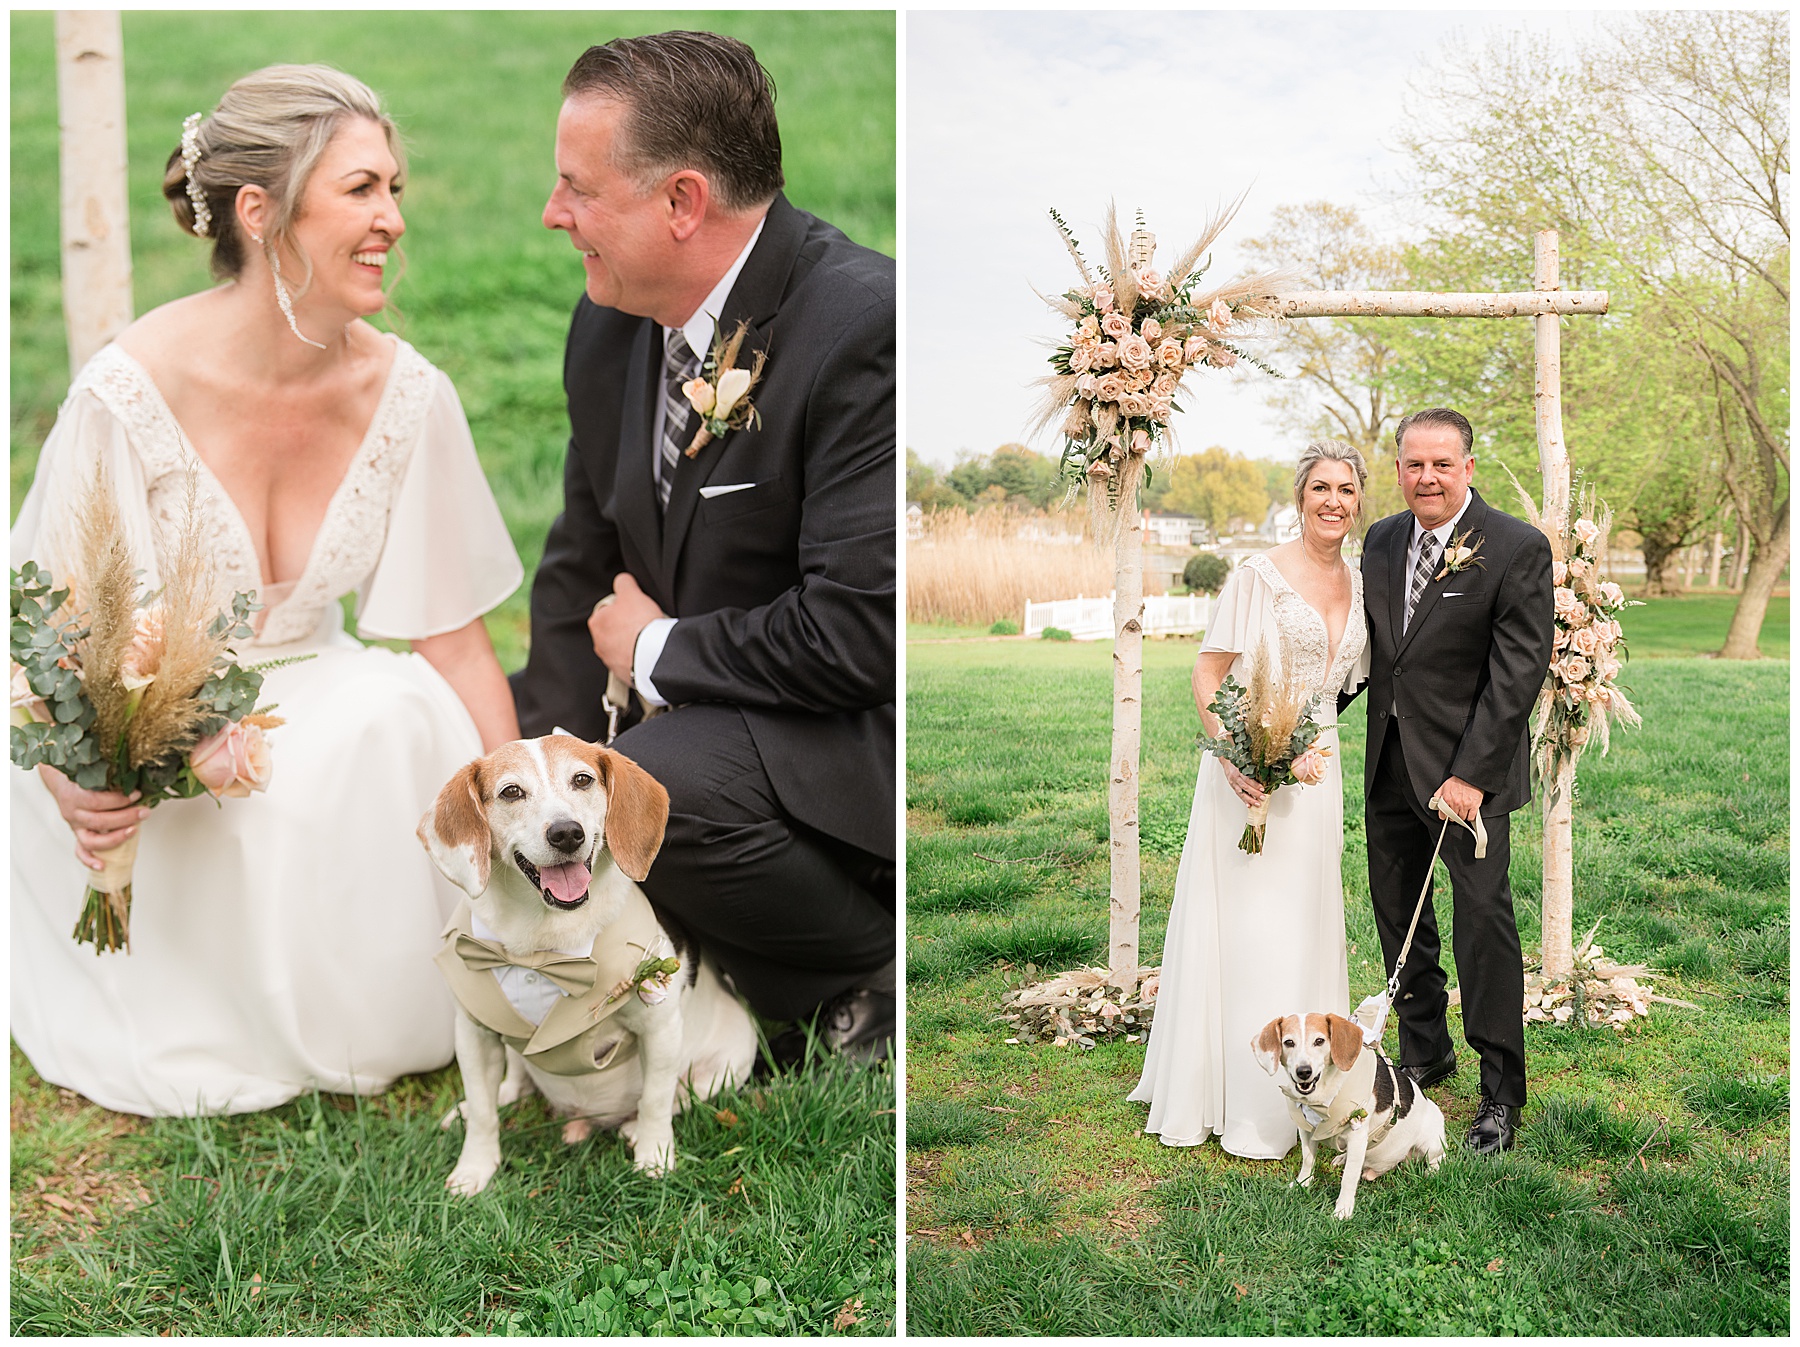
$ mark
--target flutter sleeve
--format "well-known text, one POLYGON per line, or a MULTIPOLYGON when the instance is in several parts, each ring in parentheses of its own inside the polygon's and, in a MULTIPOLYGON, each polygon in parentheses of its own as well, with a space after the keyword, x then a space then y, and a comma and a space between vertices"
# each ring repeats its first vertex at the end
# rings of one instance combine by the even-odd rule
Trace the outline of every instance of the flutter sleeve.
POLYGON ((359 636, 416 641, 458 630, 504 601, 524 579, 522 565, 477 457, 467 420, 450 380, 439 371, 433 400, 396 495, 380 560, 359 592, 357 614, 359 636))
POLYGON ((1253 653, 1264 634, 1266 619, 1271 610, 1268 582, 1250 564, 1240 564, 1230 575, 1212 605, 1201 653, 1216 652, 1253 653))
POLYGON ((69 560, 76 552, 76 528, 85 514, 87 497, 103 468, 111 483, 133 568, 142 571, 141 584, 148 590, 160 585, 148 499, 148 481, 144 463, 134 448, 126 428, 91 390, 78 386, 65 401, 39 455, 35 475, 10 533, 10 563, 15 569, 28 559, 48 568, 59 584, 67 579, 69 560))

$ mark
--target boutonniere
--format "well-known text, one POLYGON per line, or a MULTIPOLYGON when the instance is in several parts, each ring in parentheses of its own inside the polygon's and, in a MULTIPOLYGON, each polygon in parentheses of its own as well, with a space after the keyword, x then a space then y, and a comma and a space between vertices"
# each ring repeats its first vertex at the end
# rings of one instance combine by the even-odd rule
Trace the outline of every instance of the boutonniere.
POLYGON ((684 454, 690 458, 715 439, 721 438, 732 430, 760 424, 760 416, 750 399, 767 359, 766 353, 757 351, 749 368, 738 368, 736 363, 748 324, 742 321, 728 337, 716 333, 713 346, 699 376, 683 385, 683 392, 702 420, 684 454))
POLYGON ((1434 578, 1440 580, 1465 570, 1472 566, 1485 567, 1479 550, 1484 540, 1480 534, 1471 539, 1467 531, 1461 534, 1453 536, 1443 558, 1443 566, 1434 578))
POLYGON ((673 977, 681 970, 679 958, 671 957, 649 957, 643 960, 631 975, 623 979, 609 991, 604 1004, 610 1005, 619 1000, 635 988, 646 1005, 656 1005, 666 999, 673 977))

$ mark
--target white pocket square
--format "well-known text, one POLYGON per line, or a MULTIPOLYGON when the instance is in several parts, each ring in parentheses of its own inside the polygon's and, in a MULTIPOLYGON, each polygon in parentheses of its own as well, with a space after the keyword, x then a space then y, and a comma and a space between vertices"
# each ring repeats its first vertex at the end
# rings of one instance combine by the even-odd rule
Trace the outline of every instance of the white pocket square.
POLYGON ((1460 596, 1465 592, 1461 591, 1444 591, 1442 595, 1443 598, 1458 597, 1460 596))
POLYGON ((753 482, 735 484, 702 486, 699 490, 700 496, 708 499, 722 495, 749 489, 758 484, 753 482))

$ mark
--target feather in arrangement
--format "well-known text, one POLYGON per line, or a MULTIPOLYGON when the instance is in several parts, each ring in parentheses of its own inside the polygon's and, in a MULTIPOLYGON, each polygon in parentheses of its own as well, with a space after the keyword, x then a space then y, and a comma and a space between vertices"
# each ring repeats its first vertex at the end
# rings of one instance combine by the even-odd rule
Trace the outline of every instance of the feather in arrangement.
POLYGON ((1234 215, 1241 199, 1215 213, 1199 239, 1180 254, 1167 277, 1154 270, 1155 239, 1140 214, 1128 236, 1120 227, 1115 204, 1109 206, 1102 232, 1100 268, 1090 266, 1066 221, 1054 209, 1049 214, 1082 279, 1082 285, 1058 295, 1039 295, 1074 326, 1049 359, 1053 372, 1034 382, 1043 391, 1027 434, 1033 438, 1057 425, 1063 440, 1062 466, 1072 498, 1087 484, 1095 538, 1105 544, 1116 538, 1121 502, 1133 502, 1151 450, 1171 443, 1170 420, 1179 407, 1175 400, 1187 375, 1197 368, 1229 368, 1242 361, 1272 375, 1277 373, 1227 337, 1255 320, 1274 316, 1269 298, 1288 277, 1274 272, 1246 277, 1198 294, 1195 289, 1207 268, 1199 261, 1234 215))

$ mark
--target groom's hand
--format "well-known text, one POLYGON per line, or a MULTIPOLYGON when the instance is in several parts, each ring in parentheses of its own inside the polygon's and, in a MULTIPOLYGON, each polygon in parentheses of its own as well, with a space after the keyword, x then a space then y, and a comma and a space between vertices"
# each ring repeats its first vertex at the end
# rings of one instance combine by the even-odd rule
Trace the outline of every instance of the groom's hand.
POLYGON ((596 654, 612 673, 628 683, 632 680, 634 651, 639 634, 648 623, 666 615, 654 600, 647 596, 629 573, 621 573, 615 576, 611 603, 602 602, 593 609, 587 623, 596 654))
POLYGON ((1438 798, 1464 820, 1472 823, 1485 797, 1485 792, 1454 776, 1444 782, 1437 793, 1438 798))

